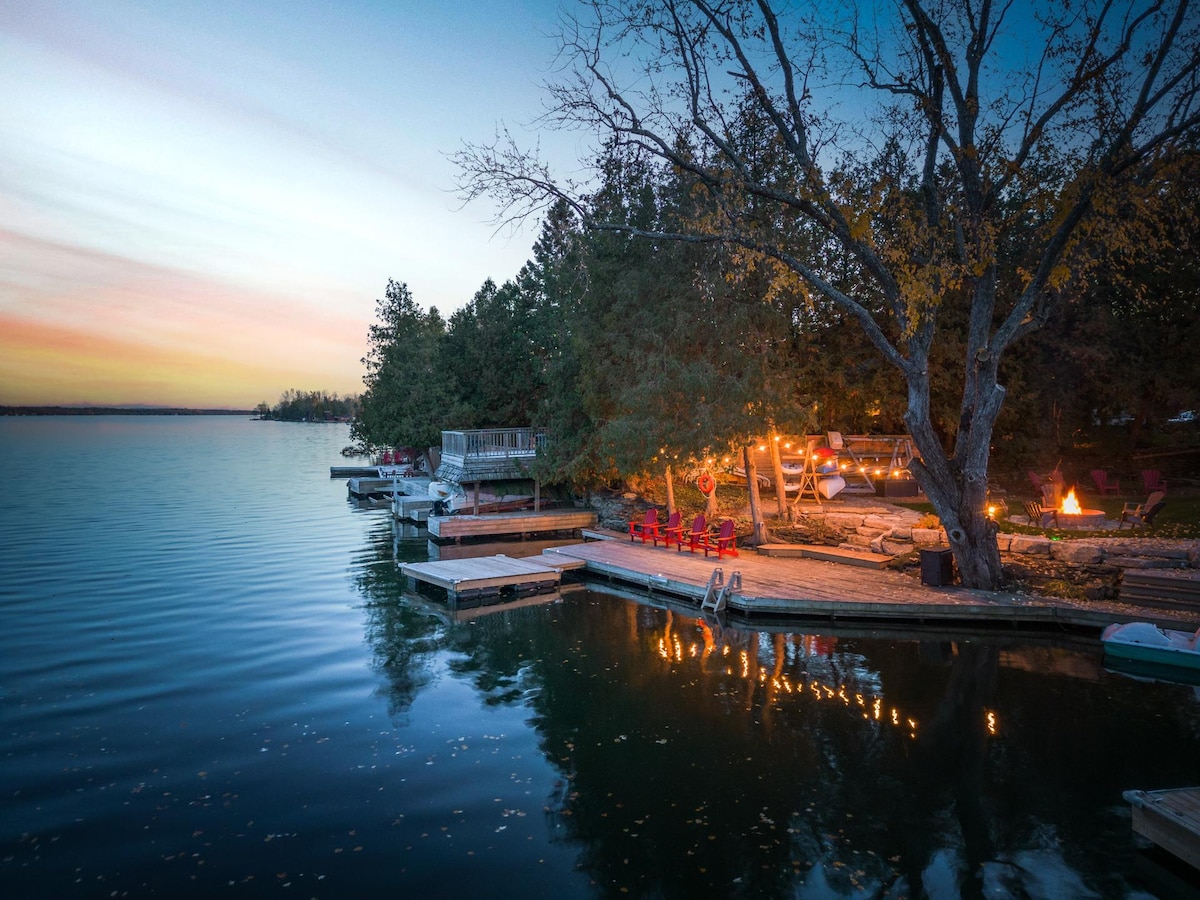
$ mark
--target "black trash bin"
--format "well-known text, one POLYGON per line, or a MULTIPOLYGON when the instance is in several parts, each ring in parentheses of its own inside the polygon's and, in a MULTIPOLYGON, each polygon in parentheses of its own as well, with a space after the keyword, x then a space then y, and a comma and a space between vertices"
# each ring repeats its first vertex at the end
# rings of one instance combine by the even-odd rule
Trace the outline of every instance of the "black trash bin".
POLYGON ((923 584, 934 586, 943 586, 952 584, 954 580, 954 564, 952 551, 948 548, 920 549, 920 579, 923 584))

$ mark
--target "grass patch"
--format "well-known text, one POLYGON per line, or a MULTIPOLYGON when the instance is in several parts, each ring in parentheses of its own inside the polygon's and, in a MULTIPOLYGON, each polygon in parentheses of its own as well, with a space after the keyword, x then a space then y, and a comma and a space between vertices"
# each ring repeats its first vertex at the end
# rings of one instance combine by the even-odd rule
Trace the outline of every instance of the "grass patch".
MULTIPOLYGON (((1172 497, 1168 494, 1165 505, 1152 527, 1114 530, 1084 530, 1034 527, 1007 519, 1002 521, 1003 530, 1012 533, 1049 536, 1053 539, 1070 540, 1093 537, 1131 536, 1192 539, 1200 537, 1200 497, 1172 497)), ((1118 520, 1125 503, 1143 502, 1145 498, 1092 497, 1084 499, 1084 506, 1103 509, 1107 518, 1118 520)), ((896 505, 927 514, 933 514, 933 505, 928 502, 897 502, 896 505)), ((1015 501, 1009 504, 1012 514, 1020 514, 1020 501, 1015 501)))

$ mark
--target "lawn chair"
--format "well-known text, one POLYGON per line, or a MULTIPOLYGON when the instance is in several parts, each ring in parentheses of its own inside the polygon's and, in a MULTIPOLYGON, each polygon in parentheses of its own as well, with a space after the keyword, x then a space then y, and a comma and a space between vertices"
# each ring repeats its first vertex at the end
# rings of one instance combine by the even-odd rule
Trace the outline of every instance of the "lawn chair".
POLYGON ((1160 470, 1146 469, 1141 471, 1144 488, 1147 494, 1159 491, 1165 493, 1167 486, 1166 480, 1162 478, 1160 470))
POLYGON ((710 550, 717 553, 718 559, 722 559, 726 554, 738 558, 738 552, 735 545, 734 523, 732 519, 725 519, 715 535, 711 534, 706 535, 702 545, 707 558, 710 550))
POLYGON ((1028 501, 1024 504, 1030 525, 1037 527, 1046 527, 1048 521, 1052 521, 1057 528, 1058 525, 1058 514, 1057 509, 1053 508, 1047 509, 1043 508, 1042 504, 1036 500, 1028 501))
POLYGON ((1100 469, 1091 470, 1091 475, 1101 495, 1112 494, 1119 494, 1119 480, 1115 480, 1109 481, 1106 470, 1100 469))
POLYGON ((653 544, 656 548, 660 540, 668 549, 672 541, 678 542, 681 537, 680 532, 682 528, 681 521, 681 515, 679 511, 670 513, 665 526, 659 525, 655 526, 652 538, 653 544))
POLYGON ((706 515, 701 513, 694 518, 690 531, 685 531, 681 529, 680 536, 677 546, 677 551, 681 551, 686 545, 689 552, 694 552, 698 547, 702 547, 708 533, 706 515))
POLYGON ((629 533, 631 542, 640 537, 643 544, 656 535, 658 526, 657 517, 657 508, 653 507, 647 509, 642 520, 637 520, 629 522, 629 533))
POLYGON ((1118 525, 1118 531, 1128 522, 1131 528, 1153 524, 1154 519, 1164 506, 1163 492, 1152 492, 1143 503, 1136 504, 1128 503, 1124 504, 1118 525))

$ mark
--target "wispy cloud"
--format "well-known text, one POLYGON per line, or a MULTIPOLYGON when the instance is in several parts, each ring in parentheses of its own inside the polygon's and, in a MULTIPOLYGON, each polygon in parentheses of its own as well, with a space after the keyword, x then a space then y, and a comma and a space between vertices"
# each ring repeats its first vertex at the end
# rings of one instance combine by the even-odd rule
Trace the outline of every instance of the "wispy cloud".
POLYGON ((532 16, 554 21, 550 0, 505 3, 504 15, 448 13, 438 3, 415 2, 401 11, 373 3, 203 6, 15 0, 0 7, 0 261, 0 344, 4 402, 179 402, 190 383, 194 406, 210 391, 213 403, 247 405, 290 387, 357 392, 367 329, 388 277, 407 281, 419 302, 449 311, 467 301, 486 277, 511 278, 528 255, 530 237, 496 241, 483 209, 461 211, 451 191, 453 172, 444 154, 464 139, 483 139, 498 119, 529 117, 511 104, 521 94, 535 108, 538 62, 519 68, 532 16))

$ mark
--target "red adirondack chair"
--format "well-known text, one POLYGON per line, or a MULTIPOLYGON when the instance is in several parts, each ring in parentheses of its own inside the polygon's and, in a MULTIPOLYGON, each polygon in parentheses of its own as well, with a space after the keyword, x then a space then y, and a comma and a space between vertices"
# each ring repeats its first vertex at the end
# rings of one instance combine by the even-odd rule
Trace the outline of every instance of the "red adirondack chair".
POLYGON ((708 534, 703 543, 706 558, 711 550, 717 553, 718 559, 722 559, 726 554, 738 558, 738 552, 735 545, 734 523, 732 519, 727 519, 722 522, 717 534, 708 534))
POLYGON ((1160 470, 1147 469, 1140 471, 1145 489, 1148 494, 1157 491, 1161 491, 1165 493, 1167 485, 1166 480, 1162 478, 1160 470))
POLYGON ((657 508, 652 507, 647 509, 642 520, 637 520, 629 522, 629 533, 631 542, 640 537, 643 544, 652 538, 656 533, 658 527, 657 514, 657 508))
POLYGON ((652 539, 655 548, 661 539, 667 549, 673 541, 677 543, 682 538, 680 533, 682 529, 680 512, 676 511, 670 514, 665 526, 656 525, 652 539))
POLYGON ((1115 494, 1119 493, 1119 480, 1109 480, 1106 470, 1100 469, 1091 470, 1091 475, 1096 485, 1102 496, 1108 494, 1115 494))
POLYGON ((681 551, 686 545, 689 552, 694 552, 697 548, 702 547, 708 533, 705 513, 700 513, 694 519, 690 531, 681 530, 677 547, 677 551, 681 551))

